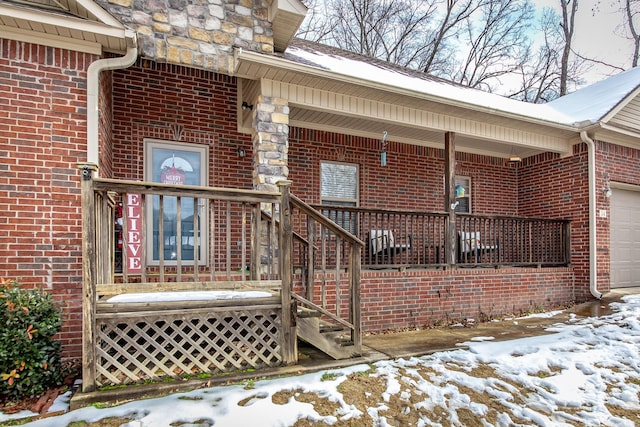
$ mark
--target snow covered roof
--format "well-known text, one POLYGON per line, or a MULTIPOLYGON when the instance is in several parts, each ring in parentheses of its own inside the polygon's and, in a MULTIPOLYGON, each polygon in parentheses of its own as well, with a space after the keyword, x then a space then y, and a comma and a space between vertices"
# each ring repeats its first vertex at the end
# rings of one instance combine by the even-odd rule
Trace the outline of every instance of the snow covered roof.
POLYGON ((566 96, 546 104, 534 104, 516 100, 466 87, 416 71, 396 66, 392 64, 327 46, 302 40, 296 39, 285 52, 285 58, 298 63, 332 72, 338 75, 412 91, 419 95, 437 98, 443 102, 453 102, 481 108, 487 110, 525 117, 563 125, 578 125, 588 121, 594 124, 615 107, 640 85, 640 66, 586 87, 566 96))

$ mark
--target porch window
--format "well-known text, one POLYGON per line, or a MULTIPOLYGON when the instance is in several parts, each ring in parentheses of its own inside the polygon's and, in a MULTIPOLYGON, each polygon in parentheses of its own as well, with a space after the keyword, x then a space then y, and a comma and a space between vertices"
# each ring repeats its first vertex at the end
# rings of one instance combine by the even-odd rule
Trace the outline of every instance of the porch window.
POLYGON ((464 176, 455 176, 455 187, 461 186, 464 191, 462 197, 456 197, 456 201, 459 202, 455 209, 455 212, 460 213, 471 213, 471 178, 464 176))
MULTIPOLYGON (((149 265, 158 264, 160 257, 160 242, 163 242, 163 259, 168 263, 174 262, 179 258, 185 261, 193 260, 196 255, 201 266, 207 261, 207 215, 206 200, 197 200, 191 197, 182 197, 166 196, 162 198, 163 233, 160 237, 160 223, 161 201, 160 196, 153 196, 147 200, 147 235, 152 237, 147 239, 147 255, 149 265), (197 229, 194 231, 194 218, 197 214, 197 229), (194 233, 197 233, 197 244, 194 248, 195 242, 194 233)), ((207 168, 208 147, 167 141, 145 140, 144 164, 146 181, 168 184, 195 185, 206 185, 208 174, 207 168)))
MULTIPOLYGON (((357 207, 359 196, 359 168, 357 164, 352 164, 332 162, 320 162, 320 182, 321 204, 329 206, 338 206, 357 207)), ((357 229, 356 218, 355 214, 339 210, 325 209, 322 213, 351 233, 355 233, 357 229)))

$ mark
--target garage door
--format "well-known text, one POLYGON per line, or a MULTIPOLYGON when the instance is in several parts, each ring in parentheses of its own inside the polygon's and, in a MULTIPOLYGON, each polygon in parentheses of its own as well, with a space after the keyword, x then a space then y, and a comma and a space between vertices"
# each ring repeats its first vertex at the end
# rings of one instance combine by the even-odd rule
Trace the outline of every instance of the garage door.
POLYGON ((618 189, 614 189, 611 198, 611 288, 640 287, 640 191, 633 191, 618 189))

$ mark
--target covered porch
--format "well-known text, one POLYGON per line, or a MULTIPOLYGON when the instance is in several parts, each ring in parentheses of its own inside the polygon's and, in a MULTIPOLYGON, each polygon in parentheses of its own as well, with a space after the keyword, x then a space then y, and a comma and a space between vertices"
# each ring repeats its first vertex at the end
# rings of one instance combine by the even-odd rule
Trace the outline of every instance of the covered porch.
MULTIPOLYGON (((475 215, 450 215, 445 213, 317 206, 313 207, 289 192, 291 182, 281 181, 278 192, 231 189, 95 178, 89 165, 82 167, 82 185, 85 275, 83 281, 83 389, 87 391, 106 386, 172 378, 184 378, 292 364, 298 361, 297 340, 302 339, 337 360, 362 355, 362 332, 437 324, 444 315, 435 313, 438 306, 452 322, 479 310, 488 320, 493 313, 480 293, 502 292, 497 282, 522 281, 525 276, 529 286, 550 285, 555 277, 561 285, 569 276, 569 221, 475 215), (473 283, 481 277, 494 283, 461 298, 455 295, 465 288, 454 283, 473 283), (197 205, 199 214, 185 217, 180 210, 197 205), (455 307, 452 311, 436 300, 447 300, 455 307)), ((519 296, 530 301, 512 305, 531 306, 531 295, 519 296)))
MULTIPOLYGON (((526 312, 575 300, 577 286, 571 245, 577 199, 587 194, 581 178, 584 155, 569 129, 519 115, 497 114, 490 107, 469 106, 454 100, 338 76, 279 57, 237 51, 233 76, 143 60, 113 73, 113 127, 103 130, 112 157, 101 162, 101 178, 96 178, 89 164, 83 171, 83 205, 85 233, 84 349, 85 387, 233 371, 297 363, 297 339, 305 340, 337 360, 362 354, 362 332, 449 324, 472 318, 486 320, 508 313, 526 312), (231 299, 195 297, 195 292, 231 292, 231 299), (172 103, 140 108, 151 99, 172 99, 172 103), (117 295, 139 293, 139 300, 113 300, 117 295), (182 296, 169 301, 157 298, 159 292, 182 296), (510 153, 522 161, 509 163, 510 153), (137 75, 146 77, 134 86, 137 75)), ((576 260, 584 267, 586 258, 582 252, 576 260)))

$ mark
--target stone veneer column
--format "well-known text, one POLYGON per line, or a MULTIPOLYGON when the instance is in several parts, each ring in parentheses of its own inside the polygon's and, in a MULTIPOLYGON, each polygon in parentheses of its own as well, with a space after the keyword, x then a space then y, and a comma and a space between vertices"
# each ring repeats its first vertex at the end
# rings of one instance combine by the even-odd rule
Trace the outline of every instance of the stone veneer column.
POLYGON ((253 162, 254 166, 253 175, 254 189, 264 191, 279 191, 277 183, 288 178, 288 156, 289 112, 288 101, 280 98, 261 96, 256 100, 253 119, 253 126, 255 130, 253 137, 253 162))
MULTIPOLYGON (((262 191, 269 191, 276 192, 280 191, 277 183, 288 178, 288 156, 289 112, 288 101, 280 98, 273 98, 260 95, 254 103, 253 120, 253 127, 255 131, 253 135, 253 177, 254 189, 262 191)), ((275 250, 275 257, 273 260, 270 254, 274 254, 269 249, 269 238, 267 229, 263 229, 262 234, 259 238, 261 242, 260 267, 261 273, 268 273, 271 266, 279 266, 279 250, 275 250)), ((272 204, 262 204, 261 209, 271 215, 274 219, 278 219, 279 211, 272 211, 272 204)))

